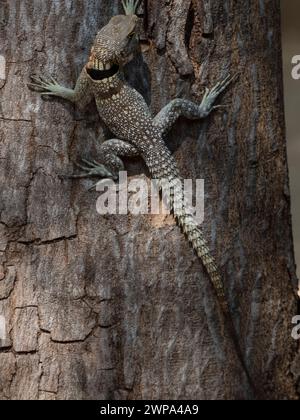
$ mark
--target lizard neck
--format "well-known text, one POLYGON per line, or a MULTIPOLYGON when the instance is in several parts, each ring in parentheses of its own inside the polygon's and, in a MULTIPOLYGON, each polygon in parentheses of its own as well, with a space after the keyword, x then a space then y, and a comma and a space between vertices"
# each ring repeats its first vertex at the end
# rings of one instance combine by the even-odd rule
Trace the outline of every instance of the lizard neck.
POLYGON ((115 74, 109 78, 105 78, 101 80, 94 80, 89 74, 86 69, 87 76, 90 80, 95 96, 100 99, 106 99, 110 98, 114 95, 119 94, 125 84, 125 80, 124 75, 122 70, 120 70, 115 74))

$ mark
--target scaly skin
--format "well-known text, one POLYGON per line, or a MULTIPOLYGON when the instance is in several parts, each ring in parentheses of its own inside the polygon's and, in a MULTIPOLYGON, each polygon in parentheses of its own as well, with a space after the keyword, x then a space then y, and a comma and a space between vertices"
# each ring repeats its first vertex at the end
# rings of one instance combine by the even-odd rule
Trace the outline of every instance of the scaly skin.
MULTIPOLYGON (((135 90, 127 84, 124 78, 122 67, 128 60, 137 47, 137 39, 134 34, 138 18, 134 14, 138 2, 130 0, 123 4, 127 15, 115 16, 97 35, 89 61, 84 67, 73 91, 61 86, 53 79, 33 76, 30 87, 43 95, 53 95, 71 101, 81 107, 86 105, 94 98, 96 102, 99 115, 116 137, 103 143, 101 147, 101 163, 84 161, 85 165, 78 165, 87 172, 74 177, 82 177, 92 176, 107 177, 116 177, 119 171, 125 170, 121 157, 131 157, 142 156, 153 178, 161 180, 167 180, 176 186, 171 196, 171 206, 174 210, 174 203, 183 193, 183 186, 176 162, 164 142, 164 137, 179 117, 183 116, 190 119, 199 119, 207 117, 216 108, 215 101, 231 82, 233 78, 229 77, 216 85, 211 91, 207 89, 200 105, 181 99, 175 99, 162 110, 157 116, 153 118, 142 96, 135 90)), ((196 224, 191 214, 184 208, 174 215, 177 221, 203 263, 210 277, 224 312, 229 312, 225 298, 223 284, 214 259, 210 251, 202 232, 196 224)))

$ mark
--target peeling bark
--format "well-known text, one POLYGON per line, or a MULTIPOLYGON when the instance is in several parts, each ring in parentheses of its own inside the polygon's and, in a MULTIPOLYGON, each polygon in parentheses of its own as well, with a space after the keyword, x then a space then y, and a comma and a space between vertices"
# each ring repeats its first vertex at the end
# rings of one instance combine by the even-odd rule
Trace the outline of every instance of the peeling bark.
MULTIPOLYGON (((215 296, 200 263, 171 218, 158 216, 127 217, 123 216, 100 217, 96 212, 97 194, 86 191, 93 181, 65 181, 60 176, 72 171, 72 161, 97 156, 101 142, 109 136, 107 128, 101 125, 93 104, 85 113, 77 110, 70 104, 57 100, 44 101, 26 88, 30 73, 52 74, 65 86, 72 86, 88 56, 96 31, 121 9, 119 1, 0 0, 0 52, 7 61, 7 77, 0 87, 0 312, 6 318, 8 338, 0 341, 0 399, 106 399, 110 398, 147 399, 202 399, 299 398, 299 344, 291 338, 291 318, 297 314, 296 279, 291 229, 290 205, 283 108, 279 1, 181 0, 149 1, 140 10, 144 18, 144 38, 151 39, 150 51, 130 64, 127 70, 128 79, 147 99, 154 114, 172 99, 179 96, 200 102, 204 86, 211 86, 228 73, 240 73, 240 79, 221 99, 228 107, 201 123, 181 120, 168 138, 168 144, 178 160, 182 174, 187 178, 204 178, 206 183, 206 213, 204 229, 221 268, 240 345, 255 391, 248 381, 227 336, 222 333, 221 315, 216 308, 215 296)), ((141 161, 127 163, 131 176, 145 170, 141 161)))

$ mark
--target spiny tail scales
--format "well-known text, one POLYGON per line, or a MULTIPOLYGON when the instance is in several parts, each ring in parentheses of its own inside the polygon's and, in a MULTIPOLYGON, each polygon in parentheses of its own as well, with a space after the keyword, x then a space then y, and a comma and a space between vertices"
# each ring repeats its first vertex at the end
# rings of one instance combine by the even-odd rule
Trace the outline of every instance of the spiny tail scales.
POLYGON ((218 298, 223 311, 229 315, 229 309, 225 298, 224 287, 214 258, 211 253, 207 242, 201 230, 198 226, 192 214, 187 208, 184 193, 184 182, 180 175, 176 162, 168 149, 163 145, 158 142, 155 154, 150 153, 145 160, 149 170, 153 178, 160 180, 160 184, 163 194, 163 199, 166 203, 168 208, 172 211, 175 218, 178 224, 186 235, 191 244, 202 262, 210 278, 218 298))
MULTIPOLYGON (((211 253, 210 249, 201 229, 200 229, 191 213, 183 205, 181 210, 175 209, 173 207, 175 217, 177 222, 193 247, 198 256, 202 262, 208 274, 218 298, 224 317, 225 325, 227 325, 229 334, 230 334, 239 359, 250 384, 255 393, 255 386, 253 383, 244 360, 243 354, 240 347, 239 340, 231 315, 225 295, 224 286, 214 258, 211 253)), ((177 185, 171 197, 171 206, 175 204, 177 198, 182 200, 183 192, 182 182, 177 180, 173 183, 177 185)))
POLYGON ((224 286, 220 275, 214 258, 209 248, 206 240, 201 229, 197 225, 192 215, 188 213, 183 208, 182 214, 175 215, 178 224, 182 230, 193 247, 193 248, 202 262, 209 276, 220 302, 222 309, 225 313, 229 313, 229 310, 225 296, 224 290, 224 286))
POLYGON ((193 247, 198 256, 202 262, 208 274, 218 298, 219 303, 223 312, 225 324, 232 339, 239 359, 250 384, 255 393, 255 385, 254 385, 244 360, 243 354, 240 347, 239 340, 231 315, 225 295, 224 286, 214 258, 211 253, 210 249, 201 229, 200 229, 191 213, 185 207, 180 205, 176 207, 176 201, 179 200, 179 203, 183 203, 183 197, 184 193, 182 180, 173 180, 174 187, 171 191, 171 202, 169 203, 174 212, 174 216, 177 222, 193 247))

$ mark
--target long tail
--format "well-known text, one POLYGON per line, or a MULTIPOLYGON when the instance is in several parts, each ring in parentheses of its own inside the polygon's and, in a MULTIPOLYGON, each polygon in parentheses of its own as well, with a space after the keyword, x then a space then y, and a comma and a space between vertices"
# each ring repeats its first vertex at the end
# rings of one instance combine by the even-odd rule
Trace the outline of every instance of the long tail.
POLYGON ((162 196, 168 207, 173 213, 176 220, 202 262, 207 272, 216 294, 224 317, 224 325, 232 339, 238 357, 245 373, 252 388, 255 393, 255 387, 250 376, 242 354, 237 333, 235 329, 227 301, 225 295, 225 291, 221 276, 218 270, 216 262, 209 248, 208 244, 191 211, 185 206, 184 187, 184 183, 179 175, 176 164, 170 154, 164 148, 161 153, 161 156, 157 155, 155 159, 150 159, 146 162, 150 171, 155 179, 160 179, 160 187, 163 193, 162 196), (152 165, 153 160, 157 160, 159 164, 152 165), (164 190, 168 192, 164 197, 164 190), (168 187, 164 188, 166 184, 168 187))
MULTIPOLYGON (((253 383, 244 360, 243 354, 240 347, 239 340, 231 315, 225 294, 224 285, 215 260, 210 250, 202 231, 198 226, 192 214, 183 206, 178 212, 178 208, 174 214, 174 215, 178 224, 179 225, 193 247, 198 256, 202 262, 208 274, 218 298, 219 303, 225 317, 224 319, 227 324, 232 339, 239 359, 254 393, 255 391, 255 386, 253 383)), ((176 199, 176 193, 182 200, 182 187, 177 182, 177 193, 175 192, 171 193, 171 206, 174 211, 174 203, 176 199)))
POLYGON ((180 177, 176 162, 167 148, 163 145, 160 149, 157 148, 155 155, 149 155, 145 161, 154 179, 160 180, 160 188, 162 191, 162 197, 168 209, 172 211, 178 224, 186 235, 204 266, 212 283, 223 311, 229 315, 229 310, 225 296, 223 283, 214 258, 211 253, 207 242, 201 230, 198 226, 192 214, 187 205, 184 194, 184 180, 180 177))
POLYGON ((192 215, 187 213, 183 210, 182 214, 175 215, 177 222, 193 247, 198 256, 202 262, 207 272, 212 283, 216 293, 218 297, 223 310, 227 313, 229 312, 227 303, 224 292, 224 286, 222 281, 221 276, 218 270, 216 262, 210 250, 207 242, 205 238, 201 229, 197 225, 192 215))

